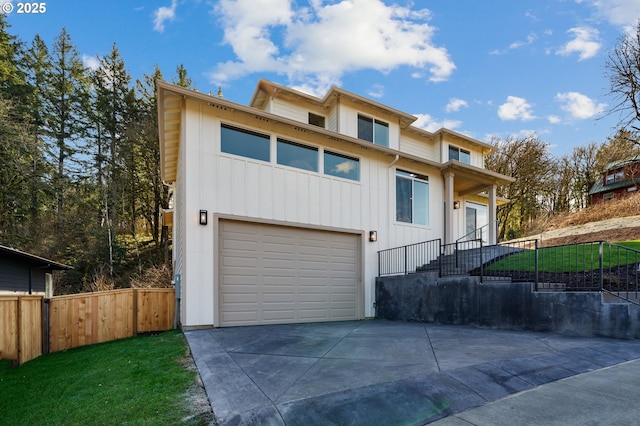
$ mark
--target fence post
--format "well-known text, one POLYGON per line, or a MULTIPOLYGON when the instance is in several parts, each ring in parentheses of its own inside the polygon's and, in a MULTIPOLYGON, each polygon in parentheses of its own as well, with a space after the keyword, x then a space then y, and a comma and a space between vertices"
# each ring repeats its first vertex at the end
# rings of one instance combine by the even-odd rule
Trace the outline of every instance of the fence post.
POLYGON ((534 267, 535 271, 534 272, 534 283, 535 291, 538 291, 539 283, 539 256, 538 245, 538 241, 536 238, 534 248, 535 246, 534 267))
POLYGON ((481 238, 480 243, 480 283, 483 283, 483 265, 484 261, 483 254, 483 242, 481 238))
POLYGON ((406 244, 404 247, 404 272, 405 276, 407 274, 408 266, 408 255, 407 250, 408 252, 408 247, 406 244))
POLYGON ((599 290, 602 291, 603 289, 603 262, 604 242, 600 240, 599 245, 599 290))

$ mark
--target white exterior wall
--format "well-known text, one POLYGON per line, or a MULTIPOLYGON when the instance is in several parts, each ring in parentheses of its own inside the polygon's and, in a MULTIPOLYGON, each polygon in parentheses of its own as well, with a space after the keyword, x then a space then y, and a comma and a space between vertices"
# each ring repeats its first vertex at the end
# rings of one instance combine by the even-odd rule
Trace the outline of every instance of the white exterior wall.
POLYGON ((340 128, 338 132, 352 137, 357 138, 358 134, 358 115, 361 114, 384 122, 389 125, 389 148, 397 150, 400 150, 400 127, 397 120, 393 120, 388 116, 383 116, 358 109, 357 105, 343 100, 340 105, 339 115, 338 119, 340 128))
POLYGON ((428 159, 432 161, 440 162, 440 152, 439 143, 423 138, 421 139, 408 137, 404 135, 400 137, 400 151, 409 154, 428 159))
MULTIPOLYGON (((214 301, 214 282, 218 276, 215 266, 217 251, 217 244, 215 220, 217 214, 242 218, 260 220, 295 226, 316 226, 328 229, 347 230, 362 234, 364 313, 366 317, 374 316, 373 304, 375 300, 374 287, 377 274, 377 251, 399 246, 443 237, 443 182, 438 170, 430 170, 424 166, 420 169, 413 163, 390 165, 393 160, 389 155, 333 142, 331 150, 360 158, 360 182, 353 181, 275 164, 276 133, 239 124, 235 125, 243 128, 271 134, 272 161, 268 163, 220 152, 220 119, 216 117, 215 110, 196 101, 187 100, 181 148, 179 192, 184 195, 175 199, 181 205, 175 209, 185 211, 184 223, 174 227, 175 232, 185 232, 186 239, 175 236, 174 241, 187 240, 180 267, 176 262, 176 273, 181 270, 183 281, 183 295, 186 299, 182 320, 185 326, 205 326, 214 324, 217 317, 218 301, 214 301), (430 187, 430 227, 395 223, 395 167, 428 175, 430 187), (209 224, 205 226, 198 225, 198 213, 201 208, 208 210, 209 224), (368 241, 369 230, 378 230, 378 240, 375 244, 368 241)), ((323 147, 308 141, 309 145, 318 146, 321 154, 323 147)), ((353 111, 353 123, 357 117, 357 111, 353 111)))

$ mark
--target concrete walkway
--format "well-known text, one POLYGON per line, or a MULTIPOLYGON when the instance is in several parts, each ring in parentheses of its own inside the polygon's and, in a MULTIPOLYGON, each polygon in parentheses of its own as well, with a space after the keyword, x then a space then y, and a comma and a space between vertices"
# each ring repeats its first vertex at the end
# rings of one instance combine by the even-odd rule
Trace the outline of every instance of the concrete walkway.
POLYGON ((440 425, 560 424, 565 425, 601 424, 640 424, 640 341, 569 337, 554 334, 492 330, 467 327, 369 320, 364 321, 228 328, 190 331, 185 334, 219 424, 320 425, 411 425, 432 423, 440 425))

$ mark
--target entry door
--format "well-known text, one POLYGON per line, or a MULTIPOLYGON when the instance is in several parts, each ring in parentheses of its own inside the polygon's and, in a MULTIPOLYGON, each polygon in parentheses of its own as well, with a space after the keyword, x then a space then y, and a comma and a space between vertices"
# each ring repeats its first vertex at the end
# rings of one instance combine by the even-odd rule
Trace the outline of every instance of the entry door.
POLYGON ((481 239, 484 243, 488 242, 488 220, 487 206, 468 202, 466 203, 465 218, 465 225, 466 235, 471 239, 481 239))

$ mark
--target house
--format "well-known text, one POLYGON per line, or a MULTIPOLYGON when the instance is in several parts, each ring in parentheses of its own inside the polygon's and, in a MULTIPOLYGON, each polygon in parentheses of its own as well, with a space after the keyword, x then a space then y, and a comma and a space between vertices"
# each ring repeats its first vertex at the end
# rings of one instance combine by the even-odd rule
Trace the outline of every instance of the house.
POLYGON ((620 161, 613 162, 607 165, 604 172, 591 188, 589 192, 590 201, 592 205, 616 199, 619 199, 631 194, 636 193, 640 184, 640 153, 628 159, 620 161))
POLYGON ((0 246, 0 295, 29 294, 45 294, 48 296, 53 296, 52 283, 52 272, 55 270, 68 270, 72 267, 31 254, 26 253, 9 247, 0 246))
POLYGON ((181 286, 180 320, 183 327, 227 326, 362 319, 375 316, 374 285, 378 270, 377 251, 438 238, 450 243, 479 228, 489 229, 487 243, 495 243, 497 187, 514 180, 484 168, 484 157, 495 149, 490 145, 445 128, 433 133, 411 125, 417 117, 333 86, 322 99, 264 80, 260 80, 248 106, 158 81, 158 105, 162 179, 171 189, 173 210, 164 215, 172 224, 174 273, 181 286))

